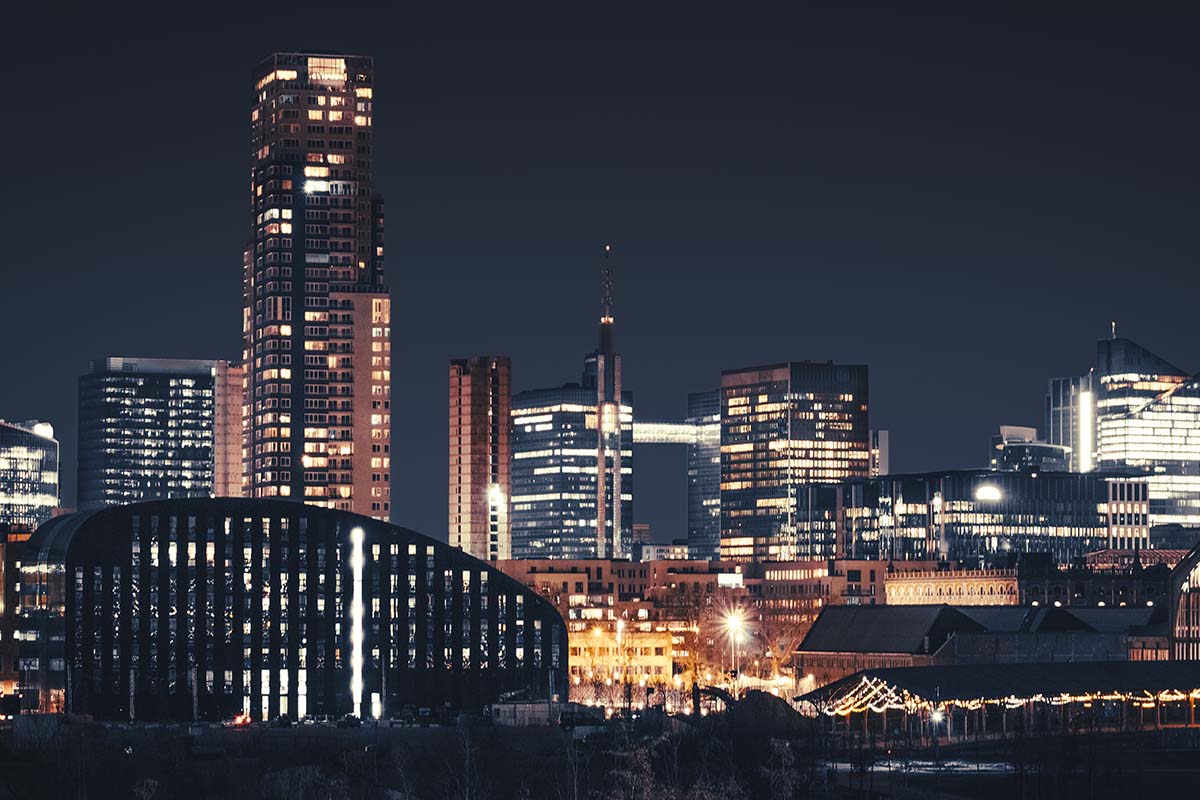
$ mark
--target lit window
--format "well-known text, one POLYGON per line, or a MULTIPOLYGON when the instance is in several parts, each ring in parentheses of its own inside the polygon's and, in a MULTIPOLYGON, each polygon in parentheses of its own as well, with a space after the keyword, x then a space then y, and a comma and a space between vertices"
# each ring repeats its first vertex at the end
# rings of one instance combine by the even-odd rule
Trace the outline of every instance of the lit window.
POLYGON ((308 57, 307 62, 309 80, 315 82, 334 82, 345 81, 346 75, 346 68, 345 59, 341 58, 315 57, 308 57))

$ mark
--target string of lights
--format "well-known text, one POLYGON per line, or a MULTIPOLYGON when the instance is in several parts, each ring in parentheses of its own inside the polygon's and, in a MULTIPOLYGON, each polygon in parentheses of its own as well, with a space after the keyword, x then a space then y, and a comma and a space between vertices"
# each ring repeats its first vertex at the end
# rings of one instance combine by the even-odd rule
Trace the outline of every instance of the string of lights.
POLYGON ((1200 687, 1187 690, 1177 689, 1121 691, 1117 690, 1055 694, 1037 693, 1021 697, 1013 695, 990 698, 955 698, 939 699, 923 697, 873 675, 862 675, 858 681, 829 695, 825 699, 815 702, 818 711, 827 716, 845 717, 866 712, 883 713, 890 710, 902 710, 911 714, 923 712, 933 713, 944 708, 976 711, 989 706, 1013 710, 1031 703, 1038 703, 1059 706, 1075 703, 1089 704, 1099 701, 1132 703, 1135 707, 1152 708, 1165 703, 1200 700, 1200 687))

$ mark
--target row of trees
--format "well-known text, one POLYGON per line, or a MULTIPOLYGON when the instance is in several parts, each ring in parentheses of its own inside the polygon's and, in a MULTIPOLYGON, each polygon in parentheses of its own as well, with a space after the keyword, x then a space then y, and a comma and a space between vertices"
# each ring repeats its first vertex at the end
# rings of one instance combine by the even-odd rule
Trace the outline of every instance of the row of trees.
POLYGON ((586 800, 594 797, 621 800, 737 800, 751 797, 783 800, 811 794, 824 780, 824 772, 805 738, 769 738, 757 718, 738 728, 733 714, 672 730, 659 725, 636 729, 616 723, 601 735, 584 740, 561 728, 496 728, 463 722, 454 727, 401 729, 339 731, 337 736, 310 739, 283 731, 249 731, 238 737, 209 734, 196 741, 165 729, 159 735, 106 733, 87 725, 72 725, 57 747, 22 753, 7 752, 0 740, 0 797, 117 798, 196 800, 224 797, 260 797, 269 800, 323 800, 342 797, 363 800, 586 800))

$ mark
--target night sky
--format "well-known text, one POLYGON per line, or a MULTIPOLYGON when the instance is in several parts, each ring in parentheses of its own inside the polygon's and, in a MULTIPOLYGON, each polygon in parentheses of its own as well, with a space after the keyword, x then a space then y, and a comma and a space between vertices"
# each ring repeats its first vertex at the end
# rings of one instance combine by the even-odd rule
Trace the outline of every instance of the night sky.
MULTIPOLYGON (((862 8, 797 11, 786 17, 729 3, 718 18, 681 3, 674 14, 624 13, 611 4, 560 4, 555 11, 525 15, 506 3, 501 16, 447 3, 445 14, 242 5, 185 17, 165 16, 161 3, 154 12, 99 9, 6 20, 4 241, 0 418, 51 420, 64 447, 63 504, 75 503, 76 380, 91 359, 111 355, 237 359, 240 353, 241 251, 248 232, 249 76, 256 62, 275 50, 328 49, 376 57, 376 183, 387 199, 388 276, 393 296, 393 506, 396 522, 445 536, 447 359, 488 352, 511 354, 517 390, 578 380, 582 356, 594 346, 602 242, 615 247, 617 342, 639 417, 682 417, 688 392, 716 387, 722 368, 802 358, 870 364, 872 426, 891 429, 893 472, 983 465, 989 435, 1001 423, 1040 425, 1047 377, 1084 371, 1108 325, 1186 369, 1200 369, 1197 335, 1197 18, 1070 13, 1011 15, 966 4, 920 14, 862 8)), ((686 533, 683 452, 637 452, 635 514, 666 540, 686 533)))

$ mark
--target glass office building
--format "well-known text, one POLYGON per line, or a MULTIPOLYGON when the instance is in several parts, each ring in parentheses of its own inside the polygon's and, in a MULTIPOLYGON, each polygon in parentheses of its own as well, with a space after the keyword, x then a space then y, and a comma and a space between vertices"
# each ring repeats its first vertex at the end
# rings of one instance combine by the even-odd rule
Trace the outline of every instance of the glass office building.
POLYGON ((31 538, 21 574, 20 676, 23 708, 84 714, 107 720, 222 720, 241 713, 257 720, 315 715, 392 718, 407 704, 474 711, 510 692, 536 699, 567 693, 567 632, 557 609, 517 581, 448 544, 362 515, 281 501, 204 499, 159 501, 66 515, 43 525, 31 538))
POLYGON ((798 527, 807 502, 800 488, 813 483, 836 483, 869 476, 871 443, 868 421, 868 367, 804 361, 723 371, 720 392, 721 435, 720 454, 721 559, 731 560, 809 560, 829 557, 829 542, 818 540, 798 527))
POLYGON ((1045 441, 1049 444, 1064 447, 1070 451, 1070 472, 1090 472, 1094 467, 1096 445, 1095 436, 1096 402, 1093 388, 1093 377, 1090 372, 1084 376, 1056 378, 1050 380, 1045 402, 1045 441))
POLYGON ((716 390, 689 394, 687 423, 694 428, 694 439, 688 446, 687 462, 688 544, 690 557, 694 559, 717 559, 720 554, 720 481, 721 473, 720 450, 720 394, 716 390))
POLYGON ((581 382, 557 388, 525 391, 512 398, 511 536, 513 558, 629 558, 633 534, 633 448, 634 436, 632 394, 622 388, 621 357, 615 347, 614 285, 609 263, 610 247, 605 244, 597 348, 585 356, 581 382))
POLYGON ((1110 339, 1098 341, 1095 373, 1097 386, 1096 432, 1098 469, 1108 471, 1136 470, 1145 473, 1150 486, 1150 513, 1152 524, 1200 525, 1200 380, 1127 339, 1110 339))
POLYGON ((240 490, 241 433, 229 421, 230 416, 240 416, 241 369, 223 361, 123 358, 110 358, 93 363, 92 370, 79 379, 78 503, 83 510, 153 499, 211 496, 240 490))
MULTIPOLYGON (((599 539, 597 520, 598 463, 596 387, 569 383, 559 388, 523 391, 512 398, 512 489, 511 512, 512 550, 513 558, 597 558, 613 552, 612 516, 599 539)), ((621 469, 620 494, 620 541, 632 541, 633 509, 633 412, 631 392, 623 392, 620 410, 621 469)), ((605 504, 614 503, 613 459, 605 459, 605 504)))
POLYGON ((47 423, 34 421, 17 423, 0 420, 0 526, 35 528, 50 517, 59 504, 59 445, 54 436, 53 427, 47 423))
POLYGON ((1094 469, 1110 473, 1144 473, 1149 484, 1151 524, 1200 525, 1200 380, 1132 341, 1115 337, 1097 341, 1095 366, 1084 377, 1052 379, 1046 399, 1047 441, 1071 448, 1072 468, 1083 473, 1094 469))
POLYGON ((827 538, 838 558, 914 560, 942 559, 979 563, 1007 553, 1049 552, 1060 564, 1094 550, 1109 548, 1126 549, 1149 546, 1148 484, 1145 478, 1059 472, 999 472, 976 470, 888 476, 827 487, 817 494, 808 516, 800 519, 801 534, 822 541, 833 527, 837 536, 827 538))

